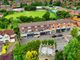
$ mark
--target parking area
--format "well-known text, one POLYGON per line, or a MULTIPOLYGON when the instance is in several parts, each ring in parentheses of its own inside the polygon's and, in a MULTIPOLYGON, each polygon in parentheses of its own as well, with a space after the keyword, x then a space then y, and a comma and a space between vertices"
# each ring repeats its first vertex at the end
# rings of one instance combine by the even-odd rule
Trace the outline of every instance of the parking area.
POLYGON ((59 35, 54 38, 53 36, 52 38, 53 34, 49 35, 43 35, 39 37, 27 38, 28 37, 21 38, 21 42, 20 40, 21 44, 24 44, 30 41, 35 40, 43 40, 54 39, 56 42, 57 46, 57 50, 63 50, 64 46, 68 43, 71 37, 70 32, 66 32, 62 33, 57 33, 54 35, 59 35))

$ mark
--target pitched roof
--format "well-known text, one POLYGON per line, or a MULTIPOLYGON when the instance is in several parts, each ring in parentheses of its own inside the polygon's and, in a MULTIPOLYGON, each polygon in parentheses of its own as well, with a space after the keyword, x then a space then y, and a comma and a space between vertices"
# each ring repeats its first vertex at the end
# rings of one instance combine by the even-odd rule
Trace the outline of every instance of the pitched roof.
POLYGON ((80 27, 80 22, 77 22, 77 26, 80 27))
POLYGON ((0 35, 2 35, 6 34, 11 35, 15 34, 13 30, 1 30, 0 33, 0 35))
POLYGON ((64 20, 60 20, 52 21, 48 21, 36 22, 27 23, 23 23, 18 25, 20 27, 18 28, 25 27, 32 26, 41 25, 45 25, 49 24, 60 23, 60 24, 63 23, 70 23, 74 22, 69 19, 68 20, 66 19, 64 20))

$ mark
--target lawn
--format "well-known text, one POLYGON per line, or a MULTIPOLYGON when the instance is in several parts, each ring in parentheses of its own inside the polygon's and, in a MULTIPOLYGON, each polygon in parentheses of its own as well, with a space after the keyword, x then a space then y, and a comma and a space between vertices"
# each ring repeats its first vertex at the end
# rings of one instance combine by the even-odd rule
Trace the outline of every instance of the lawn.
MULTIPOLYGON (((17 12, 13 14, 5 16, 5 18, 9 19, 9 18, 13 17, 14 19, 21 16, 25 16, 29 17, 32 16, 33 18, 36 17, 40 17, 41 18, 46 12, 46 10, 40 10, 38 11, 27 11, 21 12, 17 12)), ((56 18, 56 15, 52 13, 50 13, 50 17, 53 18, 51 17, 56 18)))

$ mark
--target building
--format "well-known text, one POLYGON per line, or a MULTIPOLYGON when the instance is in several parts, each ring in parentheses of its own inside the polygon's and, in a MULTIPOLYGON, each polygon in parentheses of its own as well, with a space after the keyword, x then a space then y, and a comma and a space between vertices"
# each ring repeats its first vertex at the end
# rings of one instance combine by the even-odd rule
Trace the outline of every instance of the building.
POLYGON ((11 42, 15 42, 15 37, 16 35, 13 30, 1 30, 0 33, 0 42, 1 42, 5 43, 6 41, 11 42))
POLYGON ((43 46, 41 43, 39 50, 39 60, 55 60, 55 46, 53 45, 47 45, 43 44, 43 46))
POLYGON ((24 8, 15 8, 11 10, 18 12, 24 11, 24 8))
POLYGON ((76 23, 79 28, 80 26, 80 21, 77 21, 76 23))
POLYGON ((80 11, 77 11, 74 10, 70 11, 70 14, 73 15, 79 15, 80 13, 80 11))
POLYGON ((39 36, 44 35, 49 35, 54 33, 58 33, 62 32, 69 31, 73 28, 74 24, 75 23, 71 20, 65 19, 67 20, 61 20, 53 21, 49 21, 37 22, 25 23, 19 24, 19 26, 21 37, 29 37, 27 38, 31 37, 30 38, 35 36, 38 35, 38 36, 41 35, 39 36))

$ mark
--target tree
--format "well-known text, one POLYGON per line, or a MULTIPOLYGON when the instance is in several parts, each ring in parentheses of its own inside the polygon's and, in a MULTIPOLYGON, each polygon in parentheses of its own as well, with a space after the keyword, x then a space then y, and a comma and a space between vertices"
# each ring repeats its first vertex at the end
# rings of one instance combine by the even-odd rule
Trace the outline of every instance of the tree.
POLYGON ((34 2, 30 5, 33 6, 43 6, 45 5, 41 2, 34 2))
POLYGON ((15 60, 19 60, 17 58, 21 58, 23 60, 22 57, 24 57, 24 54, 26 56, 27 59, 26 60, 28 60, 28 58, 31 58, 31 60, 38 60, 38 55, 39 54, 38 51, 41 43, 47 44, 47 43, 53 45, 54 44, 54 40, 45 40, 45 41, 43 40, 42 42, 41 40, 34 40, 27 43, 27 44, 19 45, 19 43, 18 44, 17 43, 15 48, 13 52, 13 54, 15 58, 15 60), (34 55, 35 57, 33 57, 34 55), (32 55, 33 52, 33 55, 32 55), (17 55, 17 58, 16 58, 17 55), (37 52, 37 53, 36 52, 37 52), (30 55, 30 56, 29 55, 30 55), (21 56, 21 57, 20 56, 21 56), (28 57, 29 56, 29 57, 28 57))
POLYGON ((78 29, 77 28, 73 28, 73 30, 71 32, 73 37, 70 41, 65 47, 64 50, 64 54, 66 58, 66 60, 80 60, 80 35, 78 35, 78 29))
POLYGON ((37 57, 38 55, 37 51, 28 51, 26 54, 26 60, 37 60, 39 58, 37 57))
POLYGON ((59 15, 59 18, 69 18, 70 16, 69 12, 63 11, 57 11, 56 15, 57 14, 58 17, 59 15))
POLYGON ((8 26, 9 21, 7 21, 7 19, 2 17, 1 19, 0 17, 0 28, 2 29, 6 29, 8 26))
POLYGON ((77 29, 76 27, 72 29, 71 33, 72 37, 77 37, 78 35, 78 27, 77 29))
POLYGON ((63 57, 63 51, 60 51, 56 52, 55 60, 64 60, 63 57))
POLYGON ((61 6, 61 2, 59 1, 55 1, 53 5, 56 6, 61 6))
POLYGON ((78 41, 76 38, 75 38, 71 39, 71 41, 67 44, 69 45, 65 46, 64 51, 64 55, 66 56, 66 60, 76 60, 77 56, 76 58, 76 53, 79 42, 78 41))
POLYGON ((17 18, 22 22, 32 22, 33 21, 33 17, 31 16, 29 17, 25 16, 21 16, 17 18))
POLYGON ((9 4, 8 0, 3 0, 3 4, 5 5, 9 5, 9 4))
POLYGON ((35 11, 36 10, 36 6, 26 5, 28 6, 23 7, 26 9, 24 10, 33 11, 31 10, 35 11))
POLYGON ((50 13, 48 12, 46 12, 42 17, 46 19, 47 20, 51 19, 50 18, 50 13))

